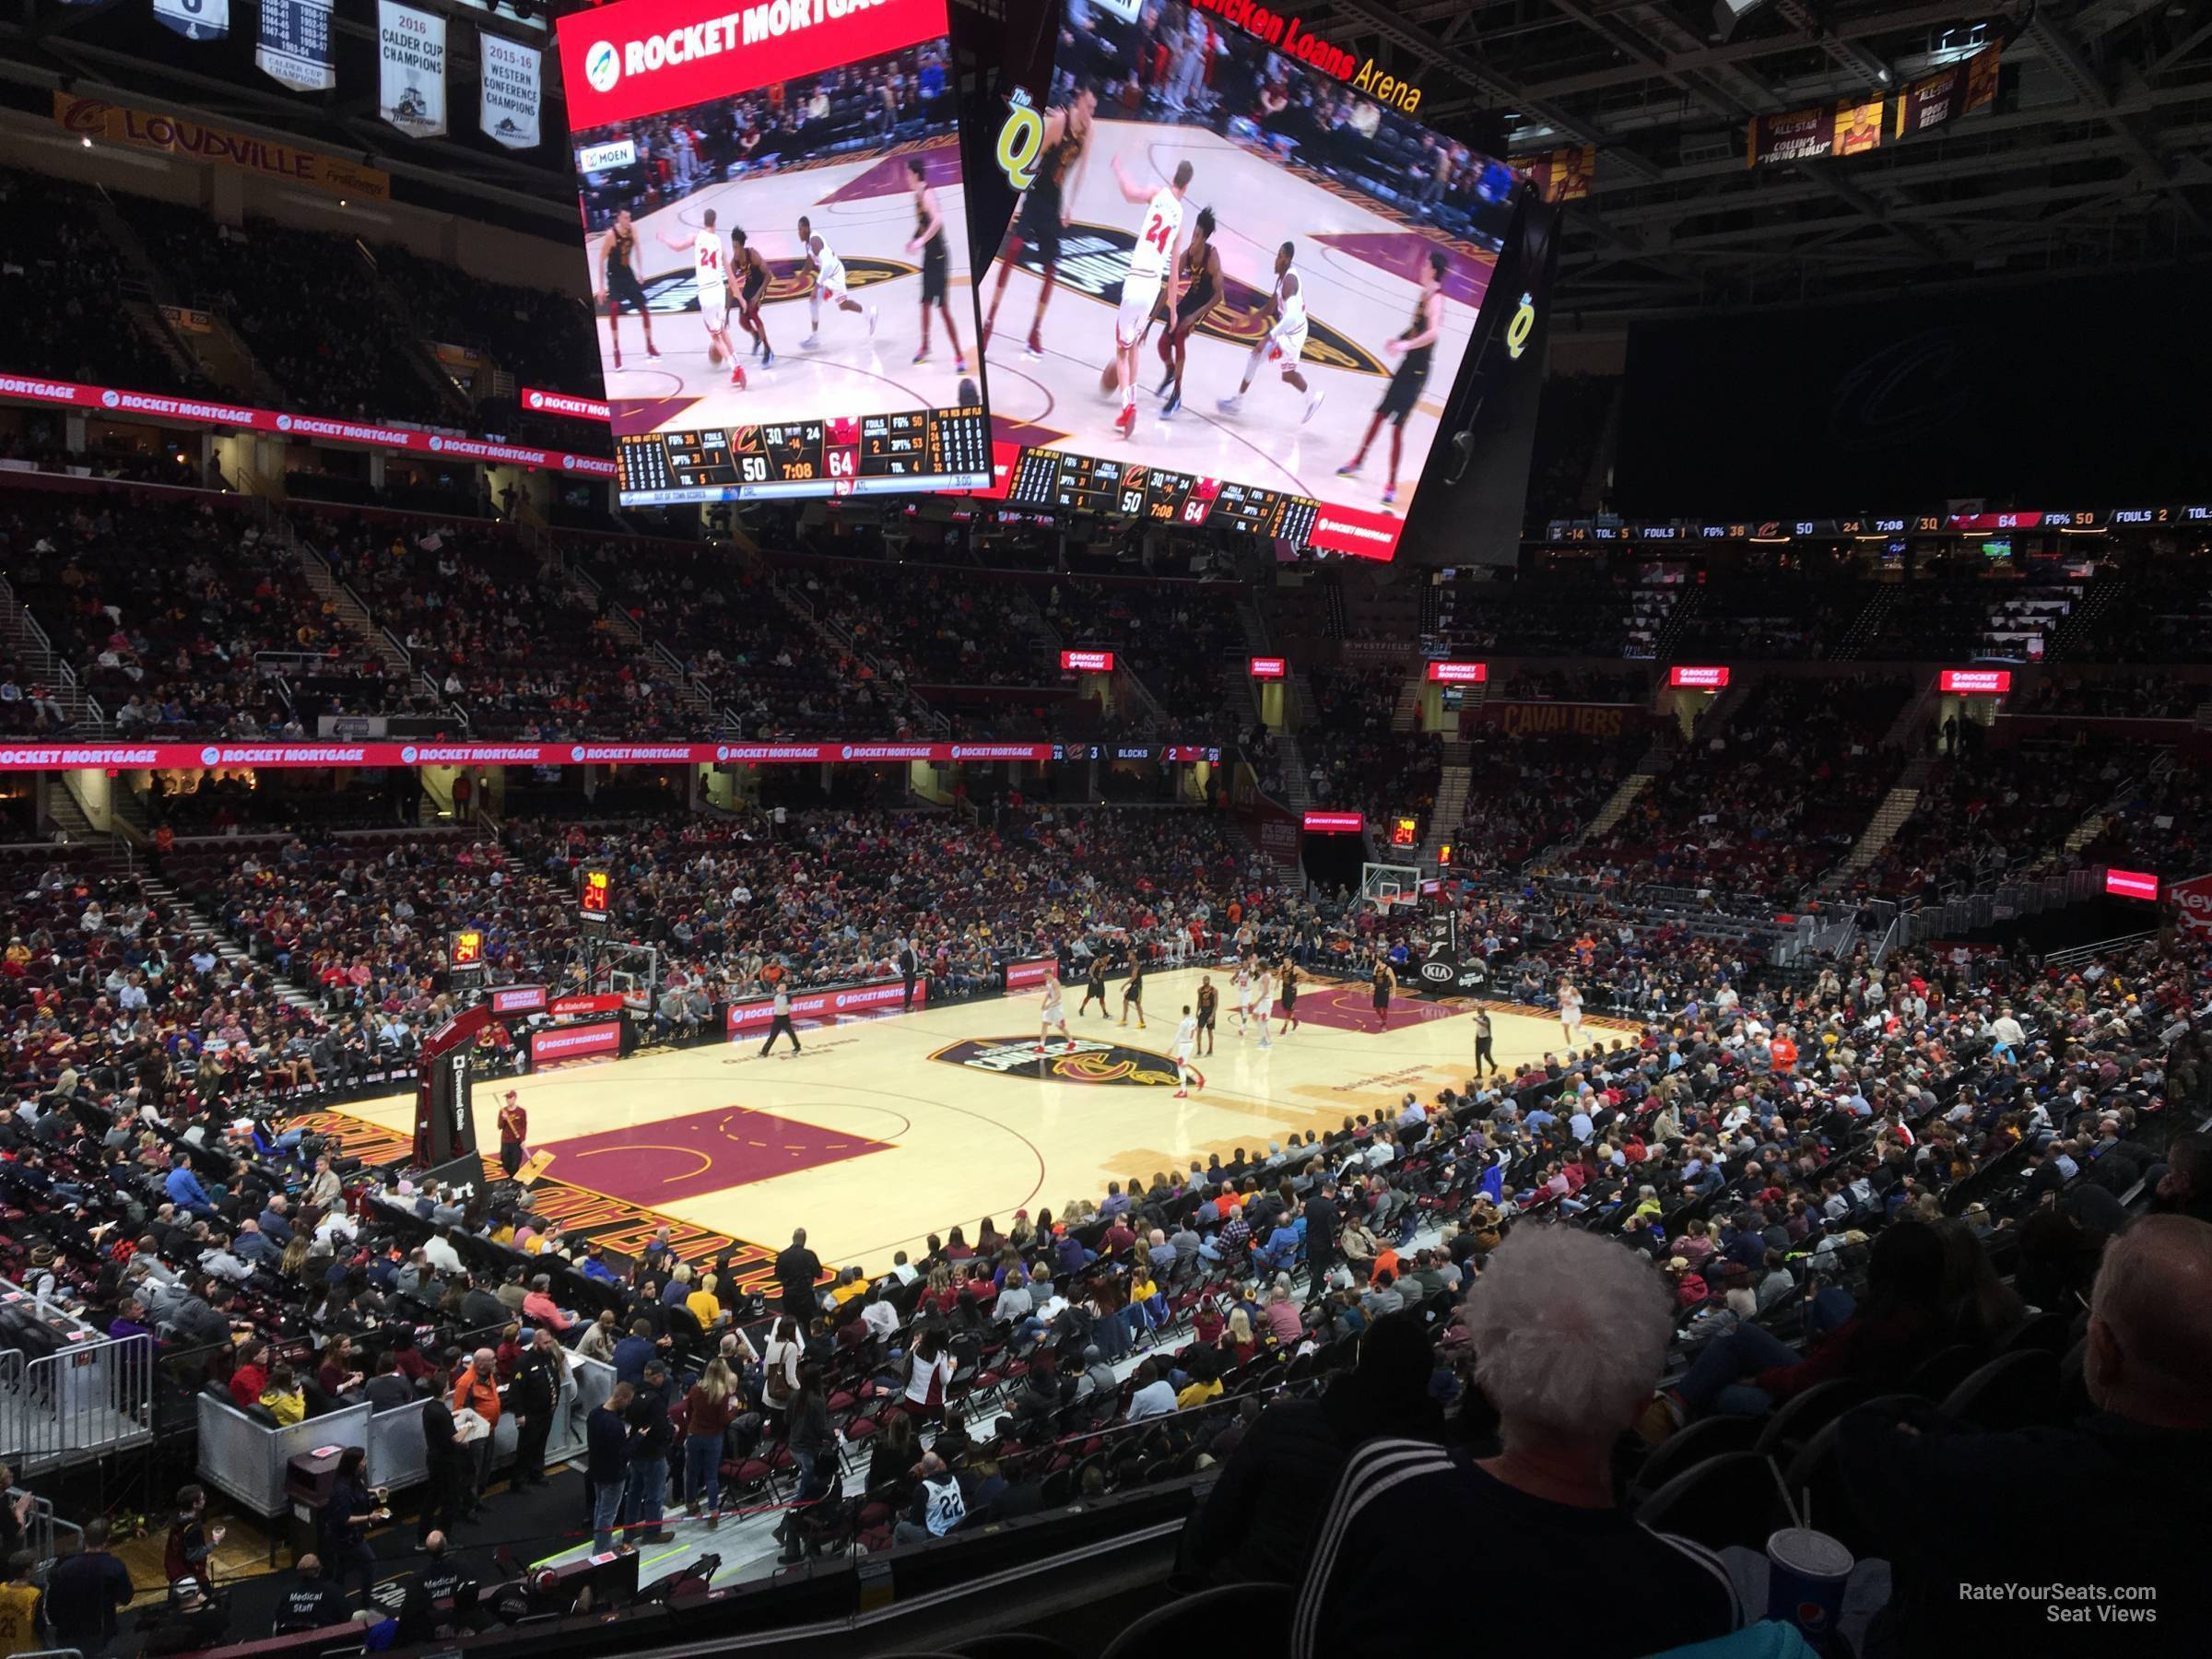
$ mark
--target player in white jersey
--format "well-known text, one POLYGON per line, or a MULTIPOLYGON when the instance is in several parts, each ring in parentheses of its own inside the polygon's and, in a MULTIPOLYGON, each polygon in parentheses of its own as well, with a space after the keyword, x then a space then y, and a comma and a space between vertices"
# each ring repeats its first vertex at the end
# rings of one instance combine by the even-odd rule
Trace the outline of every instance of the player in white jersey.
POLYGON ((1180 296, 1184 195, 1195 170, 1189 159, 1179 162, 1170 186, 1150 192, 1125 172, 1117 156, 1111 164, 1125 201, 1146 207, 1124 280, 1116 324, 1115 376, 1123 407, 1114 429, 1124 439, 1133 434, 1136 419, 1135 398, 1138 351, 1147 325, 1164 290, 1167 313, 1174 316, 1180 296))
POLYGON ((1562 979, 1558 989, 1559 1012, 1565 1042, 1571 1048, 1579 1043, 1583 1019, 1583 1000, 1581 994, 1571 980, 1562 979))
POLYGON ((1252 975, 1249 961, 1240 958, 1232 977, 1232 985, 1236 994, 1239 1037, 1244 1035, 1252 1014, 1253 999, 1252 975))
POLYGON ((1206 1086, 1205 1077, 1191 1064, 1199 1024, 1189 1005, 1185 1005, 1171 1046, 1171 1054, 1177 1069, 1178 1088, 1171 1098, 1187 1099, 1192 1080, 1201 1091, 1206 1086))
POLYGON ((1062 988, 1056 969, 1048 970, 1042 987, 1041 1016, 1041 1035, 1034 1051, 1041 1055, 1046 1052, 1046 1037, 1050 1030, 1056 1027, 1067 1045, 1068 1052, 1072 1052, 1074 1045, 1065 1017, 1062 995, 1062 988))
POLYGON ((1272 1048, 1271 1030, 1275 989, 1273 975, 1264 964, 1259 971, 1253 991, 1254 1010, 1259 1030, 1259 1049, 1272 1048))
POLYGON ((1310 386, 1300 366, 1308 335, 1308 321, 1301 278, 1293 266, 1295 243, 1287 240, 1278 249, 1274 266, 1276 280, 1270 298, 1270 324, 1267 332, 1250 355, 1237 393, 1218 400, 1218 407, 1224 412, 1236 412, 1265 360, 1278 363, 1283 382, 1306 395, 1300 424, 1308 423, 1324 400, 1324 393, 1310 386))
POLYGON ((813 230, 809 217, 802 216, 796 223, 807 269, 814 278, 808 298, 812 331, 801 344, 804 349, 818 344, 821 304, 826 300, 841 311, 855 313, 866 312, 868 336, 873 337, 877 322, 875 307, 865 307, 849 296, 846 272, 841 262, 820 235, 813 230))
POLYGON ((709 359, 719 367, 725 354, 735 355, 726 334, 728 260, 721 234, 716 229, 716 211, 709 207, 703 214, 703 226, 691 237, 664 232, 660 235, 664 244, 676 249, 692 249, 697 304, 709 341, 709 359))

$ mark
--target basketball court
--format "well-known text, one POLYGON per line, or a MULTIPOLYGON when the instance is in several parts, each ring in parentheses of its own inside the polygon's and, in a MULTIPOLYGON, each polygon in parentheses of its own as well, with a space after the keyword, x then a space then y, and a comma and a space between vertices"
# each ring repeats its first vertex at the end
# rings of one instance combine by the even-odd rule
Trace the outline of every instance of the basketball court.
MULTIPOLYGON (((752 1241, 739 1258, 765 1277, 765 1259, 802 1225, 826 1264, 885 1270, 899 1249, 920 1256, 927 1234, 993 1217, 1004 1229, 1018 1210, 1062 1212, 1074 1197, 1099 1200, 1110 1181, 1151 1180, 1216 1152, 1257 1151, 1306 1129, 1326 1134, 1353 1115, 1394 1112, 1409 1090, 1425 1101, 1472 1075, 1474 1000, 1396 997, 1387 1030, 1376 1030, 1367 982, 1308 983, 1299 999, 1302 1028, 1260 1049, 1256 1033, 1239 1039, 1228 974, 1208 969, 1223 997, 1215 1054, 1198 1059, 1207 1087, 1178 1100, 1170 1047, 1182 1004, 1194 1001, 1200 969, 1147 976, 1147 1028, 1075 1012, 1082 986, 1066 987, 1074 1053, 1055 1035, 1045 1056, 1036 1056, 1038 996, 1030 992, 802 1029, 803 1053, 759 1058, 758 1038, 559 1066, 508 1084, 479 1078, 474 1100, 480 1146, 495 1149, 499 1098, 512 1086, 529 1113, 532 1150, 553 1155, 540 1194, 570 1189, 628 1215, 666 1218, 685 1236, 752 1241)), ((1539 1012, 1492 1003, 1496 1058, 1508 1067, 1561 1046, 1558 1023, 1539 1012)), ((343 1114, 405 1135, 413 1122, 410 1094, 349 1106, 343 1114)), ((590 1236, 590 1215, 569 1211, 568 1226, 590 1236)), ((1119 1019, 1120 983, 1109 985, 1119 1019)))
MULTIPOLYGON (((987 352, 989 402, 998 441, 1050 446, 1242 482, 1373 510, 1388 472, 1385 431, 1356 480, 1334 476, 1357 450, 1397 360, 1382 350, 1412 320, 1419 269, 1433 248, 1451 257, 1435 368, 1406 430, 1401 490, 1417 479, 1467 345, 1494 260, 1430 230, 1385 216, 1373 202, 1313 173, 1284 167, 1205 128, 1097 119, 1086 170, 1065 194, 1072 222, 1065 232, 1058 279, 1041 324, 1042 360, 1023 355, 1042 278, 1027 262, 1013 266, 987 352), (1203 206, 1215 212, 1226 296, 1188 343, 1182 410, 1163 419, 1157 326, 1140 356, 1139 422, 1132 439, 1113 433, 1119 394, 1100 390, 1100 376, 1112 359, 1122 280, 1144 209, 1123 199, 1111 165, 1114 159, 1148 189, 1166 184, 1184 159, 1195 169, 1186 194, 1186 228, 1203 206), (1255 342, 1265 334, 1277 249, 1291 240, 1311 323, 1302 371, 1326 400, 1302 426, 1303 396, 1281 382, 1278 365, 1263 363, 1237 413, 1218 412, 1215 400, 1236 392, 1255 342)), ((993 263, 981 300, 987 312, 1004 264, 993 263)))
POLYGON ((951 139, 935 139, 858 152, 821 165, 805 165, 702 186, 636 220, 643 286, 652 308, 658 358, 648 357, 639 317, 625 310, 616 334, 601 302, 595 324, 616 435, 739 424, 757 425, 959 406, 960 380, 975 376, 976 331, 958 149, 951 139), (777 360, 764 369, 733 312, 728 331, 747 383, 733 386, 730 364, 712 365, 695 292, 690 244, 711 208, 724 235, 740 227, 769 265, 770 280, 759 311, 777 360), (947 229, 948 298, 970 370, 959 371, 938 314, 931 322, 931 361, 918 365, 922 254, 906 248, 917 227, 907 163, 922 159, 947 229), (866 316, 823 305, 817 346, 801 345, 813 329, 806 300, 811 288, 796 225, 803 215, 844 265, 853 299, 877 314, 872 336, 866 316), (614 367, 610 350, 618 338, 623 364, 614 367))

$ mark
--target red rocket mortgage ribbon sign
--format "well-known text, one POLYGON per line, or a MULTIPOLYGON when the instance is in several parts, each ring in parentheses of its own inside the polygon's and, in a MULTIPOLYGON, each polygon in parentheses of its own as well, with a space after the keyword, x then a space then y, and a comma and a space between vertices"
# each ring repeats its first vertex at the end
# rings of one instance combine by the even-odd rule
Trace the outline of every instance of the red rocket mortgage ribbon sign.
POLYGON ((81 408, 98 414, 143 417, 156 420, 218 426, 447 456, 459 460, 529 466, 606 478, 616 476, 613 459, 381 424, 371 419, 283 412, 218 400, 180 396, 17 374, 0 374, 0 400, 81 408))
MULTIPOLYGON (((570 764, 865 764, 917 760, 937 761, 1052 760, 1056 751, 1051 744, 973 742, 669 743, 96 743, 0 746, 0 772, 87 769, 132 770, 364 768, 501 765, 557 766, 570 764)), ((1162 758, 1197 759, 1210 751, 1193 746, 1171 746, 1162 758)))

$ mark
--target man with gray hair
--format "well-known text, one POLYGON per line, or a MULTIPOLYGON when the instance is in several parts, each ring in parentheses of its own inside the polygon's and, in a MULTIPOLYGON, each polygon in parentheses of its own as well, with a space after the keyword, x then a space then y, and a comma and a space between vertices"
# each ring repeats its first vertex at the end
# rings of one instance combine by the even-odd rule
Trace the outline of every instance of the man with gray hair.
POLYGON ((1703 1547, 1641 1526, 1614 1499, 1610 1463, 1615 1441, 1653 1394, 1674 1324, 1667 1291, 1647 1261, 1617 1243, 1577 1230, 1524 1225, 1489 1255, 1464 1305, 1463 1323, 1475 1360, 1474 1380, 1500 1416, 1500 1454, 1483 1460, 1423 1441, 1388 1436, 1366 1442, 1352 1455, 1307 1556, 1291 1634, 1291 1659, 1400 1654, 1405 1639, 1399 1560, 1406 1535, 1483 1539, 1483 1548, 1462 1560, 1462 1588, 1481 1612, 1483 1647, 1501 1653, 1536 1653, 1559 1645, 1561 1608, 1573 1607, 1571 1648, 1578 1659, 1629 1659, 1728 1633, 1745 1618, 1725 1567, 1703 1547))
POLYGON ((1984 1433, 1926 1406, 1904 1417, 1865 1406, 1842 1419, 1838 1454, 1846 1497, 1896 1574, 1883 1648, 1909 1656, 1994 1652, 2100 1654, 2201 1653, 2212 1605, 2203 1564, 2204 1540, 2212 1535, 2212 1224, 2183 1216, 2144 1216, 2107 1246, 2092 1292, 2082 1375, 2094 1412, 2071 1425, 1984 1433), (2100 1622, 2051 1620, 2052 1602, 1971 1599, 1974 1586, 2015 1583, 2133 1590, 2126 1606, 2155 1618, 2130 1618, 2124 1634, 2100 1622), (1955 1495, 1973 1508, 1971 1525, 1945 1514, 1936 1495, 1955 1495))

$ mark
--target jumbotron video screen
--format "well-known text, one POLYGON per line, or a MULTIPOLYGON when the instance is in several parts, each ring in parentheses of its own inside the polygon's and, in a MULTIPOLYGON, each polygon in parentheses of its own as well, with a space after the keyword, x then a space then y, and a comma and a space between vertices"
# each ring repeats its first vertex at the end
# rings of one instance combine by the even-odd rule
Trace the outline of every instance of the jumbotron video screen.
POLYGON ((988 414, 977 335, 946 0, 736 6, 726 0, 629 0, 559 19, 559 44, 580 183, 580 201, 622 503, 646 505, 756 497, 886 493, 970 487, 989 482, 988 414))
POLYGON ((996 452, 1009 504, 1126 513, 1162 522, 1234 526, 1335 552, 1390 559, 1464 361, 1512 209, 1514 177, 1503 164, 1428 129, 1405 112, 1418 96, 1266 9, 1200 0, 1062 0, 1050 88, 1017 88, 1006 112, 997 153, 1022 197, 982 293, 996 452))

